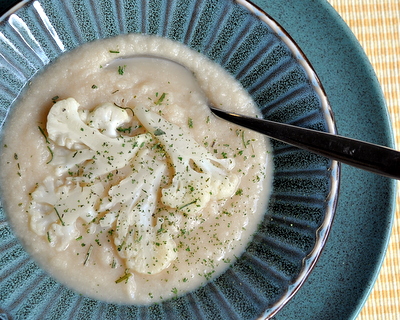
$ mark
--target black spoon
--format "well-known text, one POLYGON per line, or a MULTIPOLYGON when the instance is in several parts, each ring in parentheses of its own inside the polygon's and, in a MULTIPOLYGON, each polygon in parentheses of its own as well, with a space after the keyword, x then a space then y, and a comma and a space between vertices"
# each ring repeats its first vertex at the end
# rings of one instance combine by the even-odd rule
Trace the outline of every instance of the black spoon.
MULTIPOLYGON (((228 121, 255 131, 299 148, 304 149, 340 162, 394 179, 400 179, 400 152, 389 148, 353 139, 333 134, 276 122, 225 111, 213 107, 209 104, 211 111, 219 117, 228 121)), ((178 62, 162 57, 144 54, 131 56, 119 57, 104 66, 106 68, 116 68, 122 64, 140 60, 137 59, 153 59, 175 64, 183 68, 195 78, 194 73, 178 62)))
POLYGON ((333 134, 328 133, 276 122, 263 119, 250 117, 210 107, 213 113, 219 117, 228 121, 266 135, 270 137, 289 144, 315 153, 343 163, 394 179, 400 179, 400 152, 393 149, 333 134))

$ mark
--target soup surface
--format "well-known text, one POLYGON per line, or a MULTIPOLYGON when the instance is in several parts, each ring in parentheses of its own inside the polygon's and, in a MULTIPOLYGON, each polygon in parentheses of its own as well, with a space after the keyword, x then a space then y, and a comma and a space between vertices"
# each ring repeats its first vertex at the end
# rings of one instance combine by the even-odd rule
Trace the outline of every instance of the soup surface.
POLYGON ((219 66, 181 44, 156 36, 125 35, 88 44, 62 56, 31 82, 8 118, 2 137, 1 180, 3 203, 13 228, 27 249, 41 266, 57 279, 79 293, 110 302, 145 304, 161 301, 195 289, 221 273, 242 253, 263 217, 271 183, 270 147, 265 137, 217 118, 207 108, 208 101, 223 109, 256 116, 257 109, 249 96, 238 83, 219 66))

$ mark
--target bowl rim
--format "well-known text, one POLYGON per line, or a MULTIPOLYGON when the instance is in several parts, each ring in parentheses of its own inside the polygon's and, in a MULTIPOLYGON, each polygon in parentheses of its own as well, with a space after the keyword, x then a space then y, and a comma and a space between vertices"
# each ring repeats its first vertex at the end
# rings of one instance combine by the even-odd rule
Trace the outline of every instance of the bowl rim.
MULTIPOLYGON (((303 260, 303 266, 295 281, 277 303, 275 303, 276 307, 265 311, 262 318, 268 319, 277 314, 297 293, 306 281, 313 270, 321 255, 327 241, 329 237, 335 214, 338 205, 341 175, 341 163, 337 161, 333 160, 331 166, 332 173, 330 177, 331 183, 331 192, 326 200, 329 204, 325 213, 325 217, 323 222, 317 230, 317 239, 312 250, 303 260)), ((331 108, 327 94, 313 66, 298 44, 286 30, 270 15, 250 0, 233 0, 245 7, 272 28, 276 34, 280 36, 280 38, 290 49, 309 77, 313 82, 313 87, 317 92, 322 101, 321 109, 325 111, 324 116, 326 122, 328 126, 328 131, 333 134, 337 134, 336 124, 334 114, 331 108)))
MULTIPOLYGON (((330 169, 331 173, 330 177, 331 187, 329 195, 325 201, 331 205, 327 206, 323 222, 317 230, 317 238, 313 248, 309 254, 303 260, 302 267, 296 278, 295 282, 289 286, 285 294, 275 303, 273 308, 265 310, 260 319, 268 319, 274 316, 289 302, 302 286, 309 276, 320 257, 330 234, 331 227, 333 222, 338 203, 341 175, 341 166, 340 162, 332 161, 330 169)), ((302 67, 312 81, 313 87, 317 92, 322 104, 321 110, 324 110, 324 119, 330 133, 337 134, 337 130, 333 112, 332 112, 326 92, 316 72, 311 63, 300 47, 292 37, 278 22, 262 9, 249 0, 231 0, 245 8, 259 19, 268 25, 290 49, 297 61, 302 67)), ((0 17, 0 24, 5 23, 8 18, 22 8, 36 1, 34 0, 21 0, 0 17)), ((60 55, 66 52, 67 50, 60 53, 60 55)))

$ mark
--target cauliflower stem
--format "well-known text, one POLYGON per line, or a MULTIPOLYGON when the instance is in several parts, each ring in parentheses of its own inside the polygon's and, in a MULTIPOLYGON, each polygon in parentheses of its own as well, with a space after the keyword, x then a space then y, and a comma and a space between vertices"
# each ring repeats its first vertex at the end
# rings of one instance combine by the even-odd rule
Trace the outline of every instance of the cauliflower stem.
POLYGON ((233 159, 229 158, 223 159, 219 159, 213 156, 206 148, 202 146, 188 133, 178 126, 169 122, 159 115, 142 106, 137 106, 134 110, 135 115, 146 129, 153 134, 162 132, 164 134, 157 134, 157 138, 163 145, 172 163, 174 172, 172 183, 169 187, 162 190, 162 195, 161 200, 166 205, 184 212, 188 214, 195 214, 201 211, 208 203, 212 199, 220 200, 232 196, 237 188, 239 181, 238 175, 230 173, 235 164, 233 159))

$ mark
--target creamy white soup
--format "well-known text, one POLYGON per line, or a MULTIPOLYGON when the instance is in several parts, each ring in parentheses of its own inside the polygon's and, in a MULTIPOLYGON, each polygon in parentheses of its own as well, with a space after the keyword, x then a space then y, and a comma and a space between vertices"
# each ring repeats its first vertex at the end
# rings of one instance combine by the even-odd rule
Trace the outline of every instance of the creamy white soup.
POLYGON ((223 109, 256 116, 257 109, 246 91, 218 65, 183 45, 160 37, 139 35, 124 35, 87 44, 62 56, 32 80, 10 115, 2 134, 1 179, 2 200, 12 226, 28 251, 41 266, 62 283, 82 294, 101 300, 120 303, 148 304, 175 297, 197 288, 223 272, 244 250, 263 217, 271 183, 270 147, 265 137, 217 118, 208 109, 207 102, 223 109))

